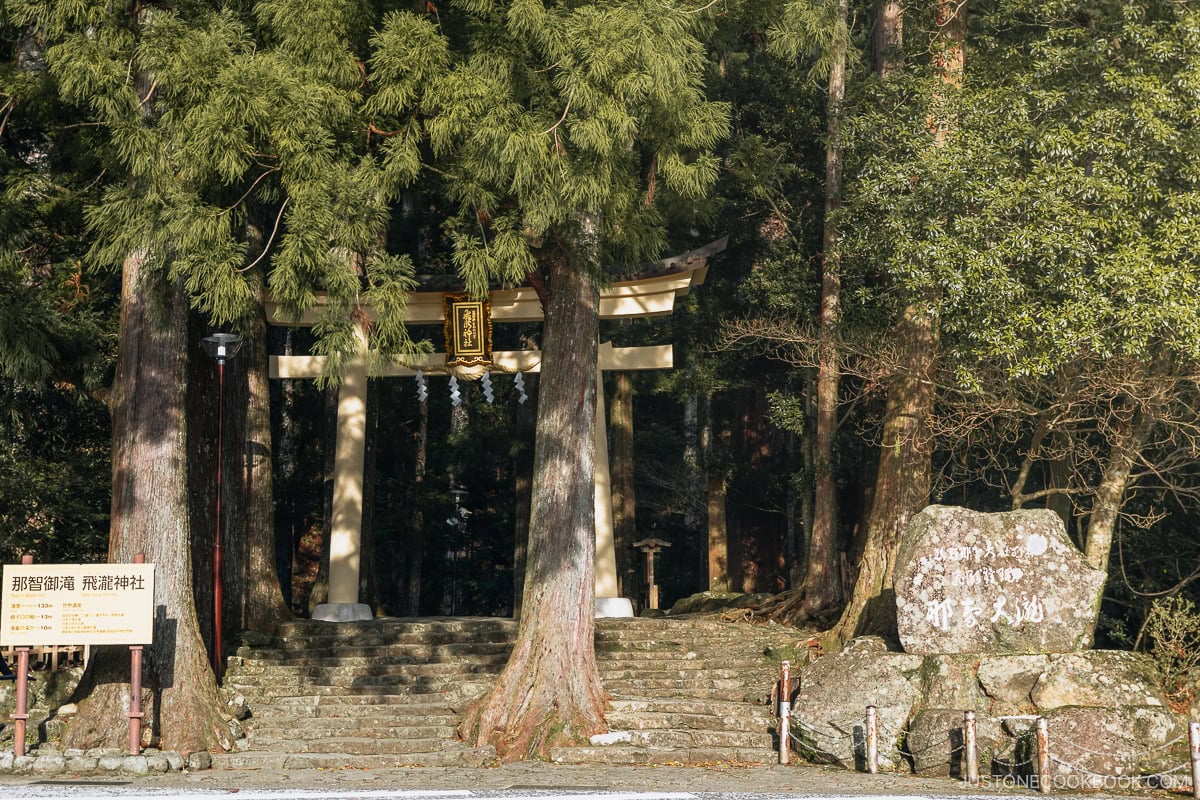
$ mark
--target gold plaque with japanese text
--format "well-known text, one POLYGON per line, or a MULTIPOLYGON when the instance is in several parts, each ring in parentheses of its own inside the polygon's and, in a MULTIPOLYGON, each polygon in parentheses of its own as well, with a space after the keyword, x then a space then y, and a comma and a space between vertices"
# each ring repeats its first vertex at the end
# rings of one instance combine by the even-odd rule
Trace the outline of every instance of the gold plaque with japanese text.
POLYGON ((489 303, 485 301, 470 300, 466 294, 448 294, 444 296, 445 310, 446 358, 447 367, 468 366, 492 366, 492 328, 489 303))

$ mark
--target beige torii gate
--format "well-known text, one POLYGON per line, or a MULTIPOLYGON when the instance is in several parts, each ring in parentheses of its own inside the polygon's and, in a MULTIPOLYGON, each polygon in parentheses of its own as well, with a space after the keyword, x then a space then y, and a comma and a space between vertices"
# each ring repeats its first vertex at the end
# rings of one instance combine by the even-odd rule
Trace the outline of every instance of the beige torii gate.
MULTIPOLYGON (((368 364, 369 357, 365 329, 358 328, 359 352, 346 366, 339 389, 331 530, 328 602, 316 608, 312 618, 342 621, 371 618, 371 608, 359 602, 360 546, 362 524, 368 364)), ((596 616, 632 615, 630 601, 618 597, 602 375, 604 370, 670 369, 673 365, 672 345, 620 348, 604 343, 600 344, 597 375, 595 452, 596 582, 596 616)), ((661 271, 641 279, 616 282, 601 292, 600 319, 633 318, 671 314, 675 299, 704 282, 708 258, 726 248, 726 238, 701 248, 657 263, 661 271)), ((542 306, 532 287, 490 291, 491 318, 495 322, 526 322, 543 320, 542 306)), ((429 374, 451 373, 463 378, 479 377, 488 367, 446 367, 445 353, 387 363, 375 373, 380 377, 414 376, 418 368, 429 374)), ((444 292, 411 292, 406 313, 406 324, 443 324, 444 292)), ((271 356, 270 365, 271 378, 316 378, 323 372, 324 356, 271 356)), ((506 373, 540 371, 541 351, 494 351, 492 371, 506 373)), ((297 318, 290 317, 278 304, 267 303, 268 322, 273 325, 312 326, 323 311, 323 296, 316 305, 297 318)), ((373 313, 368 306, 362 309, 369 323, 373 313)))

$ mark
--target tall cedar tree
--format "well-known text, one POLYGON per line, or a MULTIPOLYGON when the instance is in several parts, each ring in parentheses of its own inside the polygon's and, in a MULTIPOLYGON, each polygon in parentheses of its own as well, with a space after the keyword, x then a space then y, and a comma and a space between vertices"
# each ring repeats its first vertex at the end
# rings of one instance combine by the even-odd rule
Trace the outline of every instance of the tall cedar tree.
POLYGON ((579 741, 603 729, 603 697, 594 656, 594 527, 592 493, 594 401, 598 327, 598 291, 605 279, 601 264, 638 262, 657 253, 665 242, 663 207, 673 200, 702 195, 714 182, 718 163, 710 151, 727 128, 725 107, 705 101, 702 91, 704 4, 662 0, 633 4, 528 0, 456 0, 426 15, 391 13, 376 38, 371 78, 379 89, 372 102, 390 131, 412 131, 413 109, 419 110, 446 192, 458 214, 446 227, 455 245, 455 261, 472 295, 483 295, 490 281, 534 283, 542 298, 545 317, 527 563, 519 630, 513 652, 493 691, 469 710, 462 732, 469 742, 494 744, 502 758, 511 760, 544 753, 554 744, 579 741), (438 64, 428 81, 414 80, 409 64, 438 64))
MULTIPOLYGON (((866 522, 868 532, 852 596, 833 632, 843 642, 863 632, 893 633, 895 612, 892 585, 896 546, 907 521, 928 502, 931 488, 933 439, 930 427, 936 397, 934 376, 939 340, 938 297, 940 290, 936 283, 907 288, 905 304, 893 328, 897 356, 893 375, 889 377, 874 490, 866 522)), ((967 0, 935 0, 935 25, 932 45, 934 81, 931 90, 933 97, 926 123, 932 149, 942 147, 953 124, 947 98, 961 87, 965 52, 967 0)), ((876 68, 882 78, 887 79, 894 68, 895 44, 900 41, 901 16, 891 3, 878 3, 880 32, 876 68)))
POLYGON ((825 164, 825 194, 821 256, 813 458, 813 512, 802 583, 763 608, 773 618, 792 620, 818 620, 837 613, 843 600, 837 518, 837 496, 834 446, 838 423, 839 388, 841 376, 838 330, 841 320, 841 252, 838 213, 842 203, 844 179, 842 129, 850 44, 849 0, 829 0, 816 4, 806 1, 787 3, 779 24, 770 31, 772 49, 792 58, 817 50, 811 73, 827 73, 825 164))
MULTIPOLYGON (((253 3, 244 18, 216 3, 163 8, 14 0, 6 5, 13 24, 37 31, 49 72, 63 96, 87 110, 83 123, 103 133, 104 199, 87 212, 93 244, 85 268, 117 267, 124 271, 120 365, 114 388, 113 523, 109 559, 126 560, 140 550, 159 565, 159 616, 145 682, 155 706, 147 733, 157 742, 182 751, 229 744, 198 628, 188 541, 212 531, 189 531, 185 477, 188 428, 183 412, 183 359, 201 357, 184 335, 188 302, 218 324, 235 324, 257 337, 252 352, 261 354, 261 328, 250 327, 264 276, 274 297, 296 311, 314 303, 316 289, 325 289, 331 302, 316 329, 332 377, 356 347, 357 308, 373 302, 372 345, 391 354, 410 348, 402 317, 412 270, 409 260, 373 253, 361 275, 348 254, 372 252, 391 197, 417 172, 414 152, 379 148, 366 137, 362 72, 351 42, 365 44, 368 23, 360 5, 340 0, 253 3), (243 235, 250 205, 265 207, 275 219, 262 251, 252 250, 243 235)), ((74 745, 116 743, 111 710, 120 707, 119 683, 105 678, 117 665, 100 657, 79 689, 85 701, 68 737, 74 745)), ((269 536, 266 515, 254 513, 255 537, 269 536)), ((251 568, 267 571, 273 559, 252 554, 251 568)))

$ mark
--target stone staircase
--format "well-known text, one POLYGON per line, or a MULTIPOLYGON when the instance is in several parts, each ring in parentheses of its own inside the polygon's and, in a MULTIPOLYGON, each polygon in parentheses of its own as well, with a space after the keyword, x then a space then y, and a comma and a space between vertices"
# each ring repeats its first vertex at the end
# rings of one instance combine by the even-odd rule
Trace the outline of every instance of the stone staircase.
MULTIPOLYGON (((488 690, 506 662, 517 627, 513 620, 490 618, 440 618, 432 619, 385 619, 353 623, 298 621, 287 624, 269 646, 241 648, 229 661, 225 686, 244 695, 252 714, 244 723, 246 750, 217 756, 216 766, 230 768, 478 766, 495 756, 488 748, 471 748, 458 741, 454 732, 465 706, 488 690)), ((555 761, 571 763, 641 764, 720 761, 765 762, 774 759, 774 720, 767 701, 777 668, 763 657, 764 650, 793 643, 796 637, 789 629, 697 620, 613 619, 597 621, 596 650, 603 685, 612 698, 606 717, 611 731, 588 747, 558 748, 550 754, 555 761)))

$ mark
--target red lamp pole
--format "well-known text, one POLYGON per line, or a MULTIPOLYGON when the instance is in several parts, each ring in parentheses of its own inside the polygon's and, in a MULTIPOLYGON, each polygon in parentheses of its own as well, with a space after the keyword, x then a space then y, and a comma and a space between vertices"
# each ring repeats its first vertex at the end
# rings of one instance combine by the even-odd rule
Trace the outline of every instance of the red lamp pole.
POLYGON ((215 531, 212 556, 213 566, 213 625, 214 631, 212 656, 214 673, 219 679, 222 655, 223 561, 222 538, 223 449, 223 405, 225 359, 219 357, 217 364, 219 393, 218 394, 218 427, 216 472, 215 531))
POLYGON ((223 571, 222 527, 224 382, 225 362, 237 353, 241 345, 241 338, 234 334, 219 333, 203 338, 202 343, 206 350, 216 359, 218 376, 218 418, 215 515, 215 528, 212 553, 213 593, 213 633, 211 659, 215 676, 220 680, 223 651, 222 645, 223 571))

